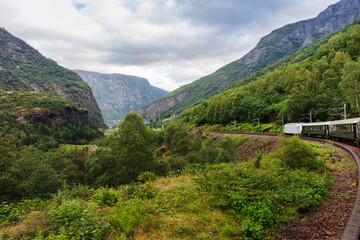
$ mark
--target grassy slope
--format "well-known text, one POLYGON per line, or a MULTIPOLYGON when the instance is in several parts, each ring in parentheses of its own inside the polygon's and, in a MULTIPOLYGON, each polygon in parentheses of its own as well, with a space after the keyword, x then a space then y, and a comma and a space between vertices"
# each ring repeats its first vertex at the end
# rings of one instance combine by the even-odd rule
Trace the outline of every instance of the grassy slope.
POLYGON ((62 99, 56 96, 45 93, 32 92, 18 91, 12 91, 6 92, 0 90, 0 110, 7 111, 12 113, 23 110, 30 110, 36 108, 40 108, 52 110, 63 110, 64 106, 69 106, 74 107, 74 103, 70 101, 62 99))
MULTIPOLYGON (((1 222, 0 229, 0 236, 5 239, 9 237, 20 238, 28 237, 42 239, 40 236, 51 234, 58 236, 80 238, 80 236, 97 239, 210 239, 216 238, 225 239, 236 239, 248 237, 260 238, 264 236, 274 239, 278 238, 276 231, 273 227, 278 223, 286 222, 297 217, 299 209, 312 209, 321 203, 321 195, 325 193, 328 182, 327 173, 322 171, 286 170, 280 167, 276 155, 263 156, 259 169, 256 166, 258 159, 246 163, 213 165, 207 167, 205 171, 194 168, 185 170, 181 175, 163 178, 143 184, 122 186, 116 190, 103 188, 95 191, 79 186, 71 190, 62 190, 49 201, 37 200, 29 200, 9 206, 3 205, 0 209, 1 222), (9 225, 14 220, 16 224, 9 225), (292 205, 298 201, 299 205, 292 205), (10 213, 5 214, 7 209, 10 213)), ((331 158, 332 148, 329 146, 322 150, 315 147, 320 158, 327 159, 331 167, 331 158)))

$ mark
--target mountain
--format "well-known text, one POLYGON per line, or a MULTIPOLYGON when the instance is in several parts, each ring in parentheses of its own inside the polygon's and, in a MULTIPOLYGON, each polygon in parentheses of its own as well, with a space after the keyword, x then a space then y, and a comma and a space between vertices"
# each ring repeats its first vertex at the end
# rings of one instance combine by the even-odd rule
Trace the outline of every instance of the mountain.
POLYGON ((359 15, 360 11, 360 0, 343 0, 330 6, 315 18, 310 19, 287 25, 273 31, 268 35, 262 38, 255 48, 241 58, 223 67, 211 74, 177 89, 161 99, 136 110, 137 113, 143 115, 145 119, 152 121, 179 113, 228 88, 234 84, 241 85, 248 83, 247 81, 242 81, 242 79, 259 70, 276 62, 280 59, 290 55, 309 44, 342 27, 355 21, 359 15))
POLYGON ((82 79, 89 84, 99 105, 105 120, 108 124, 113 124, 124 118, 125 114, 139 107, 147 104, 166 95, 168 92, 159 88, 150 85, 147 79, 123 74, 104 74, 93 72, 78 70, 73 70, 79 74, 82 79))
MULTIPOLYGON (((360 73, 360 18, 353 23, 318 41, 311 44, 292 55, 281 60, 265 71, 261 70, 264 74, 259 77, 250 76, 254 80, 249 84, 232 88, 205 100, 200 104, 181 113, 180 117, 187 122, 199 124, 209 123, 214 124, 228 124, 234 121, 241 122, 253 122, 254 120, 262 122, 275 122, 282 118, 287 122, 309 121, 308 117, 311 110, 313 121, 323 121, 334 120, 343 118, 343 107, 346 103, 347 117, 358 117, 360 113, 358 85, 360 73)), ((243 80, 248 82, 247 77, 243 80)))
POLYGON ((90 120, 91 124, 101 128, 105 126, 100 110, 89 85, 82 80, 76 73, 60 66, 54 61, 43 56, 36 50, 20 39, 13 36, 3 28, 0 28, 0 90, 7 91, 31 91, 51 94, 72 102, 77 107, 86 110, 90 120))

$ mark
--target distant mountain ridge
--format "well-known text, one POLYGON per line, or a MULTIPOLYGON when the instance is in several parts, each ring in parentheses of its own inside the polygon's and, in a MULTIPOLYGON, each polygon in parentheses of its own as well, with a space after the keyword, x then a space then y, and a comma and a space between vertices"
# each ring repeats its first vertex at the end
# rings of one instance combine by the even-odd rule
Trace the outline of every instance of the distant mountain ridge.
POLYGON ((80 70, 73 70, 79 74, 82 79, 89 84, 93 91, 102 113, 105 120, 108 124, 114 124, 124 118, 125 114, 164 96, 169 92, 153 86, 152 87, 147 79, 130 75, 118 74, 105 74, 80 70))
POLYGON ((45 57, 22 40, 13 36, 3 28, 0 28, 0 90, 7 91, 31 91, 51 94, 60 98, 71 101, 77 107, 87 112, 89 120, 91 124, 100 128, 105 127, 101 112, 90 88, 88 84, 81 79, 76 73, 60 66, 54 61, 45 57))
POLYGON ((187 85, 180 87, 163 98, 136 110, 137 113, 142 115, 147 120, 152 121, 172 115, 177 114, 226 89, 234 83, 238 86, 248 82, 242 82, 243 78, 265 67, 274 63, 283 57, 291 55, 301 48, 316 40, 320 39, 326 35, 351 23, 358 18, 360 11, 360 0, 343 0, 330 6, 315 18, 310 19, 287 25, 273 31, 268 35, 262 38, 255 48, 253 49, 243 57, 221 68, 212 74, 201 78, 187 85))

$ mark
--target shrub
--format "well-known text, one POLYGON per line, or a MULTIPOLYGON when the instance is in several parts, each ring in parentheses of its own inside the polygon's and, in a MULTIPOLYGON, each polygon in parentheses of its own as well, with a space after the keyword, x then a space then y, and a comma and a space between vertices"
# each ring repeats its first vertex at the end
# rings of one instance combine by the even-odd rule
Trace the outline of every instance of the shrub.
POLYGON ((189 164, 185 158, 186 157, 180 156, 172 156, 169 160, 170 168, 172 171, 177 170, 181 170, 183 169, 189 164))
POLYGON ((227 150, 220 150, 218 155, 215 160, 215 163, 228 163, 234 160, 234 156, 227 150))
POLYGON ((140 209, 131 205, 124 205, 119 208, 117 213, 112 216, 109 217, 109 222, 112 228, 116 229, 118 232, 122 232, 126 237, 125 238, 133 234, 133 233, 135 229, 138 225, 143 215, 140 209))
POLYGON ((294 169, 301 168, 305 168, 309 170, 317 170, 324 166, 324 161, 316 158, 317 154, 313 147, 308 143, 299 139, 296 135, 290 138, 286 137, 280 137, 280 144, 278 149, 275 154, 275 156, 286 164, 289 168, 294 169))
POLYGON ((93 189, 88 187, 88 186, 80 184, 70 187, 66 185, 55 194, 53 195, 52 196, 54 200, 60 202, 63 200, 70 200, 76 198, 78 198, 84 200, 88 200, 93 195, 94 191, 93 189))
POLYGON ((19 215, 18 211, 16 211, 12 205, 6 203, 2 203, 0 206, 0 225, 6 225, 10 224, 19 220, 19 215))
POLYGON ((101 188, 99 189, 98 189, 93 197, 94 201, 100 206, 112 206, 116 204, 119 200, 119 196, 115 190, 110 188, 101 188))
POLYGON ((146 172, 141 173, 137 178, 138 181, 142 183, 148 182, 149 181, 153 181, 157 179, 158 177, 155 173, 148 171, 144 171, 146 172))
POLYGON ((70 239, 103 239, 104 236, 109 228, 109 224, 105 223, 96 213, 96 212, 89 207, 86 202, 77 199, 77 200, 66 201, 62 205, 55 207, 51 210, 49 212, 50 219, 52 224, 58 233, 70 239))

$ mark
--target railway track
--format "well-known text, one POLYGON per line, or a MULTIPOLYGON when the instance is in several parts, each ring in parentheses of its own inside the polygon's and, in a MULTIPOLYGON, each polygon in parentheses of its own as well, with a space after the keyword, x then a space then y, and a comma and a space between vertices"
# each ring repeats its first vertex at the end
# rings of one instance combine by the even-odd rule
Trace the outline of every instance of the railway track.
MULTIPOLYGON (((326 142, 330 141, 335 146, 339 147, 348 152, 352 155, 355 160, 358 167, 358 180, 359 184, 358 185, 357 194, 353 209, 350 216, 349 220, 346 226, 341 239, 344 240, 356 240, 360 239, 360 150, 359 146, 354 145, 350 143, 346 143, 337 141, 321 139, 317 138, 307 137, 301 137, 301 139, 314 141, 321 142, 326 142)), ((271 136, 278 136, 281 134, 258 133, 250 133, 228 132, 223 132, 230 134, 248 135, 271 136)))

